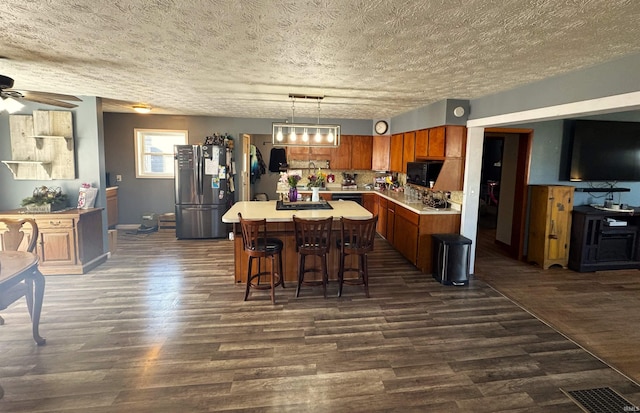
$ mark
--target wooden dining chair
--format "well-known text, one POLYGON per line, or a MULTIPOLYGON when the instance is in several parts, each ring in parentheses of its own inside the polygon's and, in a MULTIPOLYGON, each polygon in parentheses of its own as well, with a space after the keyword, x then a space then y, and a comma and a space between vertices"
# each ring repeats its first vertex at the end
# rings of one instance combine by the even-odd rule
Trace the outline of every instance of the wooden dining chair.
MULTIPOLYGON (((3 251, 17 251, 22 250, 34 253, 39 234, 38 227, 34 219, 29 218, 17 219, 0 218, 0 223, 5 225, 3 230, 0 224, 0 245, 3 251)), ((21 282, 18 286, 14 286, 10 291, 0 291, 0 310, 6 309, 12 303, 25 296, 30 314, 32 317, 33 301, 33 291, 27 283, 21 282)), ((0 316, 0 325, 4 325, 4 319, 0 316)))

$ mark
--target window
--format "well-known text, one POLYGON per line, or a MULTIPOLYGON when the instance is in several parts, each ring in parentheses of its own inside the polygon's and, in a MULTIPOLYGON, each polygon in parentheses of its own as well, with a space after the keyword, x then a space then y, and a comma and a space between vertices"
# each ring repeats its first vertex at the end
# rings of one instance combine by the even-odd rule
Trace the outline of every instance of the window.
POLYGON ((134 129, 135 148, 136 178, 174 178, 174 145, 182 145, 188 143, 188 131, 184 130, 139 129, 134 129))

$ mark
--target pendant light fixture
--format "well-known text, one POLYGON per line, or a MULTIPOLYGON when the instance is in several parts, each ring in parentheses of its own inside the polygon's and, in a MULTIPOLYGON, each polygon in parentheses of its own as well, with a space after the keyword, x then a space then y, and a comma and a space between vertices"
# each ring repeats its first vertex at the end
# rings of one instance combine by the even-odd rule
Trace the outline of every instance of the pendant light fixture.
POLYGON ((279 122, 273 123, 272 132, 272 143, 276 146, 296 146, 319 147, 337 147, 340 143, 340 125, 324 124, 320 124, 320 104, 324 96, 313 96, 290 94, 289 97, 292 101, 292 110, 291 123, 286 122, 282 123, 279 122), (311 123, 295 123, 295 99, 309 99, 317 101, 318 109, 317 121, 315 124, 311 123), (309 132, 316 132, 311 140, 309 132), (298 138, 298 132, 302 133, 298 138))

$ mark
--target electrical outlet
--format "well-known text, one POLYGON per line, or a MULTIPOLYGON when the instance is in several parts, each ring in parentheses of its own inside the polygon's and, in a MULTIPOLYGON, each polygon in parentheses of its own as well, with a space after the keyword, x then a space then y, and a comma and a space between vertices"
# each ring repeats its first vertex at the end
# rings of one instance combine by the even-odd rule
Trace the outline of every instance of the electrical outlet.
POLYGON ((116 175, 116 182, 121 182, 122 180, 122 175, 116 175))

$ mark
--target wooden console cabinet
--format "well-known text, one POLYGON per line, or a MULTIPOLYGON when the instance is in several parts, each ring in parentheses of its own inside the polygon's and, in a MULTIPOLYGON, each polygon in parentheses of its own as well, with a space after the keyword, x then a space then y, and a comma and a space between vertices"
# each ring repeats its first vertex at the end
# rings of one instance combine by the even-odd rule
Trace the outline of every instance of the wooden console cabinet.
POLYGON ((600 210, 589 206, 574 207, 573 216, 573 222, 571 234, 571 245, 569 257, 569 268, 579 272, 590 272, 604 270, 629 269, 640 269, 640 255, 638 233, 640 226, 640 211, 628 212, 616 212, 600 210), (605 218, 612 218, 619 221, 624 221, 628 224, 624 226, 611 226, 606 224, 605 218))
POLYGON ((573 204, 574 187, 558 185, 530 185, 531 196, 529 226, 528 251, 527 259, 538 264, 545 270, 554 265, 559 265, 566 269, 569 257, 570 233, 573 204))
MULTIPOLYGON (((93 208, 91 209, 75 209, 66 211, 50 213, 26 214, 15 211, 0 212, 3 217, 15 219, 26 218, 31 218, 35 220, 39 230, 39 239, 37 243, 36 251, 40 258, 39 269, 44 275, 77 274, 83 274, 107 260, 107 255, 104 251, 102 219, 102 208, 93 208)), ((4 227, 0 227, 0 237, 4 231, 4 227)))

